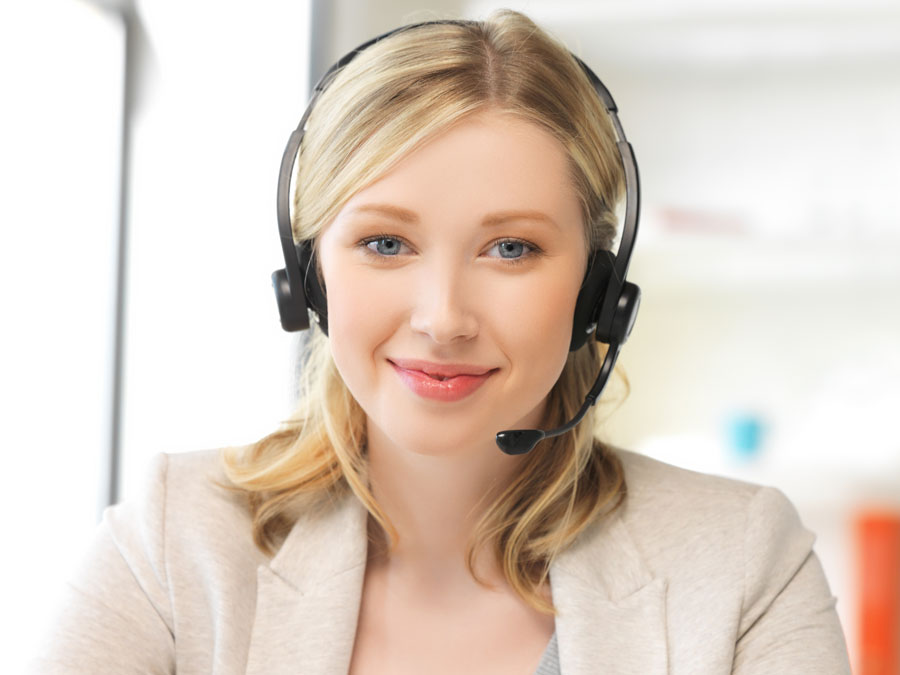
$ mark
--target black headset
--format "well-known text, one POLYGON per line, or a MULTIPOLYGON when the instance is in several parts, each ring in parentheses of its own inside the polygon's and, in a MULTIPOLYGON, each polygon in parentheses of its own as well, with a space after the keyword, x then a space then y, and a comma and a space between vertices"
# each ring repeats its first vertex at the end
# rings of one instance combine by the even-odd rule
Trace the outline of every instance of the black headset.
MULTIPOLYGON (((573 54, 606 108, 617 135, 617 147, 625 174, 626 206, 622 235, 617 253, 599 249, 590 255, 587 270, 576 302, 570 351, 576 350, 584 345, 590 335, 609 346, 598 376, 581 409, 568 424, 553 430, 530 429, 502 431, 497 434, 497 445, 508 454, 521 454, 530 451, 539 440, 566 432, 578 423, 600 394, 611 374, 621 346, 630 335, 639 307, 641 294, 638 286, 625 280, 636 237, 640 206, 640 189, 638 172, 632 148, 625 135, 617 116, 617 107, 607 88, 587 65, 573 54)), ((460 20, 444 20, 411 24, 389 31, 366 42, 349 52, 329 68, 316 85, 308 105, 296 129, 292 132, 283 154, 278 180, 277 197, 278 226, 286 268, 275 271, 272 276, 282 326, 285 331, 297 331, 310 328, 310 315, 324 333, 328 334, 326 294, 318 279, 312 239, 294 243, 291 224, 289 192, 292 174, 308 119, 318 98, 342 68, 366 48, 394 34, 426 25, 443 24, 472 25, 478 22, 460 20)))

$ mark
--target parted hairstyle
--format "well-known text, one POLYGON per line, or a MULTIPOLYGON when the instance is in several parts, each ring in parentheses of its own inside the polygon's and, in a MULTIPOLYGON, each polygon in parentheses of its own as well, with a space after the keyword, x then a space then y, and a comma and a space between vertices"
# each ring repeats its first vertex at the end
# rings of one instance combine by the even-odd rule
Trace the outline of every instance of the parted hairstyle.
MULTIPOLYGON (((317 249, 319 236, 353 194, 377 180, 414 149, 468 115, 488 109, 516 116, 551 132, 568 154, 571 180, 581 204, 588 250, 611 247, 616 229, 615 207, 623 195, 624 177, 609 117, 588 79, 568 50, 520 13, 501 9, 480 22, 425 25, 396 33, 361 52, 338 73, 320 97, 309 118, 299 157, 292 227, 295 240, 312 239, 317 249)), ((245 496, 252 510, 255 545, 272 556, 302 510, 322 506, 350 490, 364 504, 379 529, 372 530, 395 546, 399 535, 373 497, 367 479, 366 414, 345 385, 333 361, 328 338, 314 327, 303 350, 298 409, 279 429, 249 447, 226 451, 225 466, 232 488, 245 496)), ((552 614, 556 610, 540 591, 554 558, 590 524, 619 507, 626 493, 622 466, 612 449, 595 437, 596 406, 573 431, 541 442, 524 459, 512 483, 489 504, 472 534, 466 561, 470 573, 482 585, 474 570, 476 550, 492 551, 511 587, 533 608, 552 614)), ((542 428, 558 427, 575 415, 598 372, 607 347, 590 338, 584 346, 569 355, 560 376, 550 392, 542 428)))

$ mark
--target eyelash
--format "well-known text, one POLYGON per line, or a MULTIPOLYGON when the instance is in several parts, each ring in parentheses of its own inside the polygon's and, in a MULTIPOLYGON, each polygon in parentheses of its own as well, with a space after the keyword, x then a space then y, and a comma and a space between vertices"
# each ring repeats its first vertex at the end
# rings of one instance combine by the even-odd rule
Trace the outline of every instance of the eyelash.
MULTIPOLYGON (((498 244, 511 242, 521 244, 531 250, 518 258, 498 258, 511 266, 521 264, 543 253, 542 249, 536 245, 526 240, 512 237, 514 238, 507 238, 499 239, 491 243, 491 249, 498 244)), ((388 256, 379 254, 368 247, 370 243, 386 239, 397 241, 408 246, 410 246, 406 240, 398 236, 387 234, 378 234, 361 240, 358 244, 366 255, 379 261, 383 261, 395 256, 388 256)))

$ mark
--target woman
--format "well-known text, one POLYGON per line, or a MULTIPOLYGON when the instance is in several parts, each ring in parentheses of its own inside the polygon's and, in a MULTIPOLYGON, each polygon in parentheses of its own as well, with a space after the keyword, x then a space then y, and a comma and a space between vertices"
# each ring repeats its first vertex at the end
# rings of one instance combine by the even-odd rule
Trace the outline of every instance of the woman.
POLYGON ((287 306, 304 293, 320 326, 309 335, 299 411, 283 428, 248 448, 158 458, 142 500, 109 510, 42 667, 44 672, 313 673, 817 673, 849 673, 841 630, 821 567, 792 506, 775 490, 687 472, 605 445, 594 439, 590 392, 603 384, 636 311, 636 296, 611 305, 609 346, 595 339, 607 312, 582 316, 583 293, 597 274, 627 296, 622 259, 608 254, 617 228, 614 210, 626 184, 627 148, 617 149, 617 132, 588 76, 570 54, 520 14, 501 11, 482 23, 440 21, 395 32, 349 57, 323 82, 295 143, 301 145, 288 260, 297 244, 306 282, 278 275, 285 325, 299 320, 287 306), (561 427, 580 411, 585 420, 528 448, 494 436, 501 430, 561 427))

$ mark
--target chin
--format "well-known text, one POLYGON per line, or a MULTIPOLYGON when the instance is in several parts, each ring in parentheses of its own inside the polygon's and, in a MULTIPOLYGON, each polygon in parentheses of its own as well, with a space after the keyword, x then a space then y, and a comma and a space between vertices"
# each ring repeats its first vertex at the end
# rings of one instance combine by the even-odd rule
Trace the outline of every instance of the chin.
POLYGON ((408 427, 400 429, 381 428, 379 431, 373 430, 380 438, 382 445, 423 457, 461 457, 469 455, 494 451, 500 453, 495 441, 495 435, 500 428, 467 433, 448 425, 448 429, 437 426, 425 426, 421 429, 412 429, 408 427))

